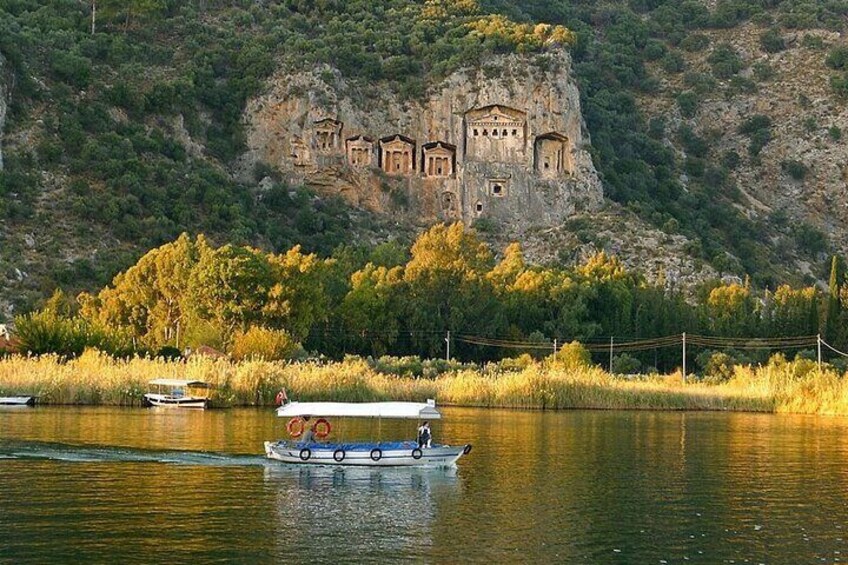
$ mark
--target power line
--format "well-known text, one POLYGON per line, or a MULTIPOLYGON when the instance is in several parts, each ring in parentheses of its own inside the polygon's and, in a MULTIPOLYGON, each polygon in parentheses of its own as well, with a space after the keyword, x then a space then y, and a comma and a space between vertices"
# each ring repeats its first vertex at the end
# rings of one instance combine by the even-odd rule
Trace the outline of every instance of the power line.
POLYGON ((820 339, 819 342, 834 352, 842 356, 847 357, 848 357, 848 353, 846 353, 837 349, 830 345, 822 339, 820 339))

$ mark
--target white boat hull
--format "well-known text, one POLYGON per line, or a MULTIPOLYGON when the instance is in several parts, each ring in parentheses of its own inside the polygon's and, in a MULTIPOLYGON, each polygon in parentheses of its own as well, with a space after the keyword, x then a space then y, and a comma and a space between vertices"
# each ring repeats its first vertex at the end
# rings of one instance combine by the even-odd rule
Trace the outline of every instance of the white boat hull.
POLYGON ((0 405, 5 406, 34 406, 36 397, 32 396, 16 396, 14 397, 0 397, 0 405))
POLYGON ((283 440, 275 442, 265 442, 265 451, 268 458, 294 464, 354 466, 383 467, 448 467, 455 466, 458 459, 470 451, 472 445, 458 446, 447 446, 441 445, 428 448, 418 449, 417 444, 410 442, 397 442, 381 444, 333 444, 311 443, 305 445, 283 440))
POLYGON ((194 409, 205 409, 208 404, 208 399, 196 397, 177 397, 161 394, 149 393, 144 395, 145 403, 151 406, 158 407, 190 408, 194 409))

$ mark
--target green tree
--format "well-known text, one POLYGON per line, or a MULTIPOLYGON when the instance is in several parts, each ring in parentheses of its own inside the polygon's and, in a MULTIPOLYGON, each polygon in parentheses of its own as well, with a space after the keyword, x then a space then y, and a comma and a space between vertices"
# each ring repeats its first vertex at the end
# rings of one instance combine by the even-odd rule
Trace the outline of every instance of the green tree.
POLYGON ((81 315, 91 322, 100 324, 112 331, 128 330, 142 344, 154 349, 167 345, 180 346, 179 333, 187 331, 188 313, 194 307, 189 289, 191 275, 196 266, 199 256, 211 253, 211 249, 202 235, 194 241, 184 232, 178 239, 148 252, 134 265, 114 278, 112 286, 104 288, 96 297, 84 293, 78 297, 81 307, 81 315))
POLYGON ((767 310, 764 314, 765 322, 769 327, 768 333, 775 337, 798 336, 807 336, 817 333, 819 329, 818 311, 819 297, 818 292, 815 287, 808 287, 800 289, 794 289, 788 285, 780 285, 772 296, 767 299, 767 310))
MULTIPOLYGON (((164 12, 167 7, 166 0, 99 0, 99 7, 102 14, 113 21, 123 19, 125 29, 128 29, 135 21, 146 19, 164 12)), ((92 17, 92 30, 94 27, 94 15, 92 17)), ((96 10, 94 3, 92 3, 94 14, 96 10)))
POLYGON ((351 276, 351 288, 341 306, 341 315, 349 345, 362 351, 366 351, 375 357, 385 355, 396 343, 399 333, 402 308, 400 303, 403 290, 403 267, 386 268, 369 263, 361 270, 351 276))
POLYGON ((751 294, 749 286, 733 283, 717 286, 710 291, 704 307, 708 327, 713 334, 726 336, 750 336, 756 329, 756 303, 751 294))
MULTIPOLYGON (((238 330, 245 331, 249 326, 263 322, 263 311, 267 305, 269 292, 275 284, 273 269, 266 256, 256 250, 230 245, 214 249, 206 249, 199 252, 198 262, 191 274, 188 291, 192 297, 193 312, 198 318, 209 321, 222 330, 223 335, 226 341, 238 330)), ((284 300, 279 300, 280 306, 274 309, 274 314, 281 316, 284 300)))
POLYGON ((841 316, 844 306, 841 299, 840 290, 845 281, 845 271, 842 260, 838 256, 834 255, 831 261, 831 266, 828 285, 828 291, 826 296, 824 328, 824 339, 838 348, 843 345, 843 333, 841 321, 841 316))
POLYGON ((413 333, 413 342, 425 355, 436 356, 443 351, 443 337, 446 330, 487 333, 502 323, 494 298, 491 283, 484 277, 493 264, 492 254, 486 244, 479 240, 475 232, 459 222, 448 226, 439 223, 418 237, 411 249, 411 258, 404 269, 404 280, 408 285, 407 322, 413 333))
POLYGON ((327 316, 328 300, 323 281, 330 265, 320 259, 314 254, 303 254, 299 245, 295 246, 284 254, 268 256, 267 260, 271 269, 272 284, 269 289, 261 311, 264 322, 271 327, 286 329, 297 339, 305 339, 311 327, 327 316))

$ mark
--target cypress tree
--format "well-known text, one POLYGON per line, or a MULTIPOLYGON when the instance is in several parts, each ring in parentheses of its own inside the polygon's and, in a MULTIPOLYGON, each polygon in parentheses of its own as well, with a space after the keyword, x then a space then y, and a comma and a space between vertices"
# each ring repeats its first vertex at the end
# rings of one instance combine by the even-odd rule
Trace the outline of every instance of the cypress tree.
POLYGON ((838 256, 834 255, 831 262, 831 267, 825 311, 825 323, 824 330, 825 340, 837 347, 843 346, 840 333, 839 320, 842 307, 839 292, 844 276, 844 271, 841 260, 838 256))

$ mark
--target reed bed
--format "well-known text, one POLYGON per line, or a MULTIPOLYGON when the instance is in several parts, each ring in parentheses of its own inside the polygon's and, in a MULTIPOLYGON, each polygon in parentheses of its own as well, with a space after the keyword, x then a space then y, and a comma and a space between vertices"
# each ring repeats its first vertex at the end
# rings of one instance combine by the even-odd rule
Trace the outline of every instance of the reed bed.
POLYGON ((212 402, 214 406, 271 406, 279 389, 285 388, 291 398, 306 400, 371 401, 436 399, 443 405, 540 409, 619 409, 702 410, 848 414, 848 386, 842 375, 833 369, 818 370, 807 361, 784 362, 779 359, 764 366, 737 366, 732 380, 722 384, 684 383, 680 374, 647 376, 635 379, 618 378, 596 367, 565 369, 537 362, 518 370, 462 369, 433 378, 400 377, 377 372, 363 360, 354 358, 337 363, 285 363, 257 360, 234 363, 225 359, 198 358, 186 362, 144 358, 120 360, 90 349, 78 358, 66 361, 51 355, 36 357, 11 356, 0 360, 0 395, 36 394, 42 404, 139 406, 150 379, 166 377, 203 380, 213 385, 212 402))

